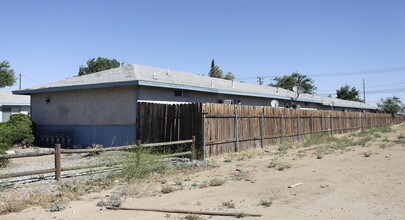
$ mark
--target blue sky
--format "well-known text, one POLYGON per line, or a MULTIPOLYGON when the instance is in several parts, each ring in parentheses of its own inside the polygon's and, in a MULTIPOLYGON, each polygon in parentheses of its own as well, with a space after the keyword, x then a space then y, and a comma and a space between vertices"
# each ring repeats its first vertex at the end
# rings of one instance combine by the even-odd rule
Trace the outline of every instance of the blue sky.
MULTIPOLYGON (((148 65, 202 74, 207 74, 213 58, 224 72, 232 71, 239 80, 256 83, 256 76, 263 76, 267 85, 273 77, 292 73, 297 71, 313 78, 318 89, 317 94, 335 94, 337 89, 346 84, 362 89, 362 79, 366 79, 366 101, 373 105, 382 98, 395 95, 405 102, 405 1, 399 0, 374 1, 370 0, 331 1, 327 0, 265 1, 224 1, 189 1, 185 0, 153 1, 86 0, 52 1, 39 0, 35 1, 5 0, 1 2, 0 25, 0 60, 8 60, 16 72, 24 75, 22 84, 24 88, 31 86, 63 79, 77 74, 80 65, 84 65, 89 58, 102 57, 114 58, 127 64, 132 63, 148 65)), ((17 89, 17 85, 6 89, 17 89)))

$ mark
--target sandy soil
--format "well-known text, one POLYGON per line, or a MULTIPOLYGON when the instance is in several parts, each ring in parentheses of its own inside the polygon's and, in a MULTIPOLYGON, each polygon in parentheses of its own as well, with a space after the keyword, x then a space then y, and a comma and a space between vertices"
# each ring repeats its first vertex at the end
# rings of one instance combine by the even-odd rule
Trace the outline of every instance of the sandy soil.
MULTIPOLYGON (((118 185, 111 190, 95 194, 86 195, 79 201, 71 201, 65 210, 58 212, 49 212, 45 208, 35 207, 1 216, 0 219, 119 219, 182 219, 187 215, 136 211, 118 211, 102 210, 96 206, 97 202, 115 193, 119 194, 125 200, 122 207, 177 209, 203 211, 238 212, 261 214, 262 218, 248 217, 244 219, 405 219, 405 145, 394 142, 400 134, 405 135, 405 125, 395 126, 393 131, 369 142, 366 147, 356 146, 347 151, 337 151, 332 154, 325 155, 322 159, 317 159, 313 151, 299 152, 303 149, 290 149, 286 155, 273 154, 274 148, 224 156, 220 158, 214 158, 220 165, 216 168, 187 175, 157 176, 149 180, 130 185, 123 183, 118 185), (269 167, 270 161, 275 158, 292 166, 282 171, 269 167), (220 177, 227 180, 222 186, 198 187, 216 177, 220 177), (161 193, 162 186, 169 185, 179 190, 166 194, 161 193), (269 208, 260 205, 261 200, 273 202, 269 208), (223 203, 229 201, 234 204, 234 208, 225 207, 223 203), (304 184, 293 188, 286 186, 300 182, 304 184), (384 148, 380 147, 388 140, 384 148), (363 156, 369 152, 369 157, 363 156)), ((205 219, 234 219, 233 217, 201 216, 205 219)))

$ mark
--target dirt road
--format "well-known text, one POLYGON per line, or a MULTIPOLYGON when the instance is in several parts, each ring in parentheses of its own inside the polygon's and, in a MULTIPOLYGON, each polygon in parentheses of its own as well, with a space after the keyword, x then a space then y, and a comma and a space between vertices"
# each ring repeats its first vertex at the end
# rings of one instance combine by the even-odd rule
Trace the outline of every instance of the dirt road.
MULTIPOLYGON (((285 154, 274 154, 275 148, 225 156, 212 159, 218 162, 220 167, 187 175, 158 176, 134 185, 119 184, 111 190, 100 193, 87 195, 80 200, 70 202, 65 210, 58 212, 50 212, 40 207, 29 208, 20 212, 0 216, 0 220, 11 219, 163 219, 183 219, 188 215, 133 211, 118 211, 102 210, 95 205, 102 199, 107 199, 106 195, 119 194, 124 201, 122 207, 177 209, 204 211, 239 212, 262 214, 262 218, 248 217, 244 219, 405 219, 405 144, 397 141, 405 134, 405 125, 399 125, 391 132, 383 134, 369 142, 365 147, 356 146, 319 157, 315 156, 314 150, 303 151, 302 148, 291 149, 285 154), (210 181, 215 178, 226 181, 218 186, 210 186, 210 181), (168 194, 161 193, 162 187, 170 187, 177 190, 168 194), (286 187, 296 183, 304 183, 294 188, 286 187)), ((234 219, 233 217, 201 216, 201 219, 234 219)))

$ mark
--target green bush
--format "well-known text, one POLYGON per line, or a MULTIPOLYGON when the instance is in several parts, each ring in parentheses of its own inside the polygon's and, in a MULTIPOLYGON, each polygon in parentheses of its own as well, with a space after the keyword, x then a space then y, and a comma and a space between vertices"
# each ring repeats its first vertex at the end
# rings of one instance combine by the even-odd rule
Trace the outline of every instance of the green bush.
POLYGON ((8 149, 8 147, 14 144, 18 144, 29 145, 34 141, 34 137, 32 129, 32 123, 28 116, 23 114, 15 114, 11 115, 9 121, 5 123, 0 123, 0 152, 8 149))

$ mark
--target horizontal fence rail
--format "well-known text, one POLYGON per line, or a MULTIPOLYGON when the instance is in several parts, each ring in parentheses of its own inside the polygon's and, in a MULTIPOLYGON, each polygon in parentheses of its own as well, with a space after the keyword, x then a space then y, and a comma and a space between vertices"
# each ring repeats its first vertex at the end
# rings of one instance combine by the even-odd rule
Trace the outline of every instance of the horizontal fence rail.
POLYGON ((54 150, 50 150, 49 152, 37 153, 36 152, 20 154, 4 155, 0 155, 0 159, 11 159, 18 158, 37 157, 49 155, 55 155, 54 159, 55 163, 55 168, 37 170, 20 172, 3 174, 0 174, 0 179, 5 179, 10 178, 43 174, 55 172, 55 180, 60 181, 62 171, 68 171, 84 169, 89 169, 99 167, 112 166, 116 166, 120 163, 108 164, 100 164, 81 166, 72 167, 64 168, 61 165, 61 154, 69 154, 92 153, 98 153, 110 151, 125 151, 137 149, 147 148, 168 146, 172 145, 187 144, 191 144, 191 150, 177 153, 162 155, 161 158, 175 157, 186 156, 190 156, 191 161, 195 160, 196 149, 196 139, 194 135, 190 140, 186 140, 167 142, 144 144, 133 145, 129 146, 115 147, 95 149, 61 149, 61 144, 56 144, 54 150))

